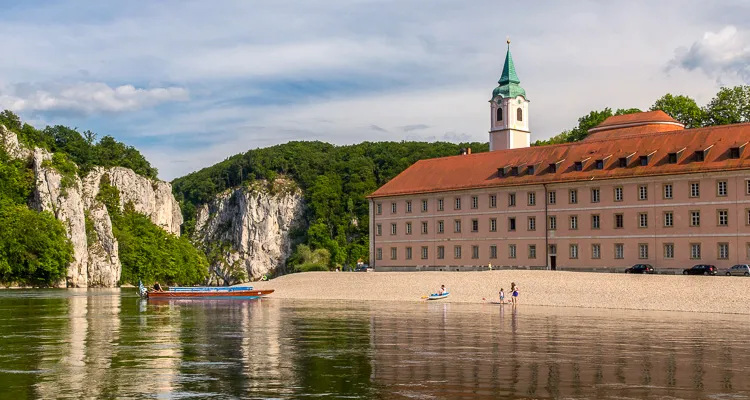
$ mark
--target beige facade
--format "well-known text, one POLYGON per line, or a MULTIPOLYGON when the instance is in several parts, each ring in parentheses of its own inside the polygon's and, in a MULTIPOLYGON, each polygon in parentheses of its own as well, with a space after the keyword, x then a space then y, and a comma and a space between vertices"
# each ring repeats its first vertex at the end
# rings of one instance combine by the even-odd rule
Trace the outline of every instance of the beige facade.
POLYGON ((380 270, 438 269, 443 270, 486 268, 490 263, 496 267, 536 268, 570 270, 620 270, 638 263, 648 263, 661 270, 679 270, 700 263, 713 264, 722 269, 738 263, 750 263, 750 174, 745 171, 699 173, 627 179, 506 187, 376 198, 371 199, 371 265, 380 270))

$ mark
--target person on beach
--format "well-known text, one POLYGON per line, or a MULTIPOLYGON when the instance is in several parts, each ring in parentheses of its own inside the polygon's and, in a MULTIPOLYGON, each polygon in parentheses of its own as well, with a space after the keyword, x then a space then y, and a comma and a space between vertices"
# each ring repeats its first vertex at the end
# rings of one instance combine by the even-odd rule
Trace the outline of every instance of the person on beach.
POLYGON ((500 303, 503 303, 503 305, 505 301, 504 300, 505 297, 504 290, 505 289, 501 288, 499 293, 499 297, 500 303))
POLYGON ((519 287, 513 282, 512 281, 511 288, 512 295, 511 302, 513 305, 517 304, 519 293, 519 287))
POLYGON ((488 264, 488 267, 489 271, 492 271, 492 265, 490 261, 488 264))

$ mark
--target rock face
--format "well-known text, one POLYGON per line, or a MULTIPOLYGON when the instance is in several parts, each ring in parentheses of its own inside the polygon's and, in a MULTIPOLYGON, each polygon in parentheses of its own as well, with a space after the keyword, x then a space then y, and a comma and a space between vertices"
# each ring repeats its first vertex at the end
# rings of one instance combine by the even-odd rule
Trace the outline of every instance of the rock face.
POLYGON ((277 179, 271 192, 264 184, 240 188, 222 193, 209 203, 202 206, 197 213, 195 234, 193 238, 202 243, 208 252, 212 270, 216 275, 219 284, 223 284, 228 280, 232 283, 237 282, 227 278, 232 270, 237 268, 246 271, 246 278, 257 279, 282 267, 292 251, 292 239, 289 232, 301 223, 304 210, 303 193, 290 181, 277 179), (219 249, 220 260, 211 259, 211 249, 219 249))
POLYGON ((183 217, 178 203, 172 193, 171 184, 161 181, 153 181, 137 174, 130 169, 119 167, 108 168, 96 167, 83 179, 83 190, 86 206, 91 207, 94 203, 99 190, 101 178, 105 174, 109 175, 111 185, 116 186, 120 193, 120 205, 121 209, 128 203, 132 204, 136 212, 149 216, 152 222, 166 231, 179 236, 183 217))
POLYGON ((78 287, 116 287, 120 279, 122 267, 119 258, 118 244, 113 234, 111 218, 105 205, 96 200, 101 176, 109 173, 111 184, 120 190, 121 207, 128 203, 132 203, 135 211, 148 215, 155 224, 171 234, 179 235, 182 222, 181 210, 171 191, 171 185, 161 181, 153 181, 125 168, 96 168, 81 180, 77 175, 63 184, 64 178, 51 164, 52 154, 42 149, 29 150, 20 145, 16 135, 0 124, 0 143, 11 157, 30 159, 36 180, 30 207, 39 211, 50 211, 64 224, 74 249, 74 259, 69 267, 65 281, 59 282, 59 286, 78 287))

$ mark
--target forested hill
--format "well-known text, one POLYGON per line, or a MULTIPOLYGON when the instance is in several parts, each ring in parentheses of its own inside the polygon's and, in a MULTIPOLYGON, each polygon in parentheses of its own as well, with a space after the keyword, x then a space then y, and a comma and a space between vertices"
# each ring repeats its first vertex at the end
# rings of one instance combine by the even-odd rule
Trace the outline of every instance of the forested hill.
POLYGON ((207 202, 226 189, 259 180, 272 180, 280 174, 291 178, 303 189, 308 206, 306 241, 311 247, 327 249, 331 257, 331 265, 350 263, 367 256, 368 231, 368 206, 366 196, 418 160, 459 154, 461 148, 470 147, 474 153, 488 151, 488 143, 467 143, 457 144, 441 142, 432 143, 416 142, 366 142, 354 145, 338 146, 321 142, 290 142, 282 145, 252 150, 232 157, 220 163, 172 181, 175 196, 180 200, 185 220, 184 231, 190 234, 194 226, 196 206, 207 202))

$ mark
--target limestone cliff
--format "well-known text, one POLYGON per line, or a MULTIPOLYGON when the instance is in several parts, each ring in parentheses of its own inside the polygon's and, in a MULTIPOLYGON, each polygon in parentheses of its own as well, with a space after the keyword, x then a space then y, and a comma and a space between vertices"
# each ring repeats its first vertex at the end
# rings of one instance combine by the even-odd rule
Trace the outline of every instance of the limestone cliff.
POLYGON ((115 287, 120 280, 122 267, 119 258, 118 243, 113 234, 111 218, 105 205, 96 200, 102 175, 108 174, 112 185, 119 189, 121 201, 120 208, 130 202, 136 211, 148 216, 158 227, 179 236, 182 217, 179 205, 172 194, 170 184, 145 178, 126 168, 96 168, 87 174, 82 180, 75 174, 64 176, 55 168, 52 154, 40 148, 30 150, 19 144, 17 136, 0 125, 0 143, 11 157, 29 159, 35 176, 35 185, 29 206, 39 211, 50 211, 65 227, 74 249, 73 259, 64 282, 59 282, 59 286, 78 287, 115 287))
POLYGON ((202 245, 209 255, 214 280, 216 284, 234 283, 250 279, 257 279, 264 275, 281 269, 292 251, 292 243, 291 230, 302 223, 304 208, 302 192, 294 183, 283 179, 277 179, 269 190, 267 183, 230 190, 218 195, 215 199, 199 208, 197 212, 195 232, 193 238, 202 245))

